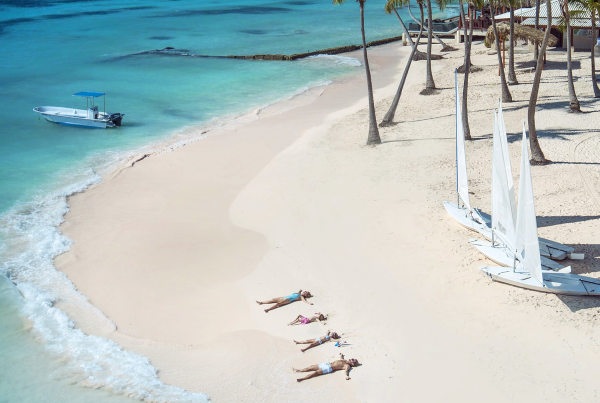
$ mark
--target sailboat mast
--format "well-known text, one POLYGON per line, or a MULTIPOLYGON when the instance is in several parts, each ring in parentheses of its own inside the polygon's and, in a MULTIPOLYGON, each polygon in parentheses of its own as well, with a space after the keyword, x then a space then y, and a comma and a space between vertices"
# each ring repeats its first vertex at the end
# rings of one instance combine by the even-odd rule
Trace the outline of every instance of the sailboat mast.
POLYGON ((457 208, 460 208, 459 180, 458 159, 458 101, 458 88, 457 69, 455 69, 455 151, 456 173, 456 178, 457 200, 457 208))

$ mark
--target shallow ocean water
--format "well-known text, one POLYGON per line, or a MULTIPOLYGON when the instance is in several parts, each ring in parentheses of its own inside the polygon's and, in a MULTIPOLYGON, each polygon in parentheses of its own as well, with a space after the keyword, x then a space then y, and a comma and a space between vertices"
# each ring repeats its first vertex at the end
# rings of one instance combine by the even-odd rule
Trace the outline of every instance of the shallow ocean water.
MULTIPOLYGON (((255 116, 255 110, 345 75, 364 73, 358 60, 345 57, 316 57, 294 62, 252 61, 153 54, 131 55, 149 50, 175 47, 179 54, 214 55, 281 53, 288 54, 336 46, 360 43, 359 8, 352 0, 341 6, 333 6, 330 1, 304 0, 271 1, 267 0, 200 1, 130 0, 5 0, 0 3, 0 39, 3 67, 0 71, 0 300, 0 402, 46 401, 109 402, 131 400, 125 396, 152 401, 205 401, 203 394, 193 394, 161 384, 147 359, 127 352, 107 340, 85 336, 74 328, 65 314, 51 306, 57 298, 73 298, 85 302, 65 276, 53 269, 53 257, 69 249, 70 241, 55 229, 68 209, 65 197, 101 180, 102 174, 131 154, 195 135, 199 128, 212 128, 241 116, 255 116), (126 113, 121 128, 110 130, 63 127, 38 118, 31 108, 47 105, 85 108, 85 100, 70 95, 83 90, 107 92, 106 111, 126 113)), ((383 13, 383 2, 369 1, 366 10, 367 41, 402 34, 396 18, 383 13)), ((456 8, 445 11, 456 15, 456 8)))

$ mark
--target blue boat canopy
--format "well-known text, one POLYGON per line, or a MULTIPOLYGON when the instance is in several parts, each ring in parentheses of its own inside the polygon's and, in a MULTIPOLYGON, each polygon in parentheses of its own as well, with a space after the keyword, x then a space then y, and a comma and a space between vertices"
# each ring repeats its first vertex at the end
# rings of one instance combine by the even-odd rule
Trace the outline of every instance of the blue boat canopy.
POLYGON ((106 93, 94 92, 87 91, 83 91, 72 95, 75 96, 80 96, 84 97, 93 98, 102 96, 106 95, 106 93))

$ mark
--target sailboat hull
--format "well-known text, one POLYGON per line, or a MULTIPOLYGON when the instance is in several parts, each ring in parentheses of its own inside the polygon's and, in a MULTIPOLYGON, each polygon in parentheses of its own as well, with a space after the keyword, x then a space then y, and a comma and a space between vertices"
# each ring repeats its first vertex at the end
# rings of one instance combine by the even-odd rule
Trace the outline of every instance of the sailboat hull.
MULTIPOLYGON (((506 246, 497 243, 494 247, 491 242, 478 240, 474 239, 470 239, 469 242, 474 246, 485 256, 500 266, 511 267, 515 264, 514 254, 506 246)), ((555 271, 560 271, 566 269, 565 267, 554 261, 548 258, 541 256, 542 270, 555 271)), ((517 259, 516 263, 517 267, 521 267, 521 263, 517 259)))
MULTIPOLYGON (((574 249, 566 245, 558 244, 558 243, 541 238, 539 238, 539 247, 541 256, 556 260, 564 260, 574 249)), ((487 227, 481 227, 477 230, 481 235, 489 241, 491 241, 492 237, 492 232, 490 228, 486 226, 487 227)))
POLYGON ((494 281, 500 282, 523 288, 541 292, 564 295, 581 296, 600 296, 600 280, 568 273, 559 273, 546 271, 542 271, 544 281, 543 285, 528 272, 521 269, 517 269, 513 273, 512 268, 500 267, 491 267, 480 267, 481 270, 494 281))
POLYGON ((480 228, 482 229, 488 227, 485 223, 485 218, 481 217, 477 212, 474 213, 468 209, 459 207, 456 203, 453 203, 444 201, 443 203, 446 210, 450 215, 453 218, 461 225, 466 228, 470 230, 478 232, 480 228))

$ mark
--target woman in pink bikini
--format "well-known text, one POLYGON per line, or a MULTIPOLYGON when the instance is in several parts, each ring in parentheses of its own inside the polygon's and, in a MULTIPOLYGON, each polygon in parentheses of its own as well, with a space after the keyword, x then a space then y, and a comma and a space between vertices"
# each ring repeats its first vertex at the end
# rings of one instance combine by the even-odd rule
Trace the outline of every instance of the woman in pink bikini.
POLYGON ((259 302, 261 301, 256 301, 258 305, 267 304, 276 304, 270 308, 264 309, 267 314, 269 311, 288 304, 292 302, 301 300, 306 303, 313 305, 313 304, 307 301, 306 298, 313 297, 309 291, 305 291, 299 290, 298 292, 284 297, 277 297, 267 301, 259 302))
POLYGON ((303 352, 314 347, 318 346, 331 340, 336 340, 341 338, 336 332, 332 332, 328 331, 326 335, 315 339, 311 339, 304 341, 293 341, 297 344, 309 344, 309 346, 300 350, 303 352))
POLYGON ((298 315, 296 319, 295 319, 287 325, 302 324, 306 324, 315 322, 320 321, 324 321, 327 319, 323 314, 319 313, 314 314, 318 316, 313 316, 309 318, 301 315, 298 315))

